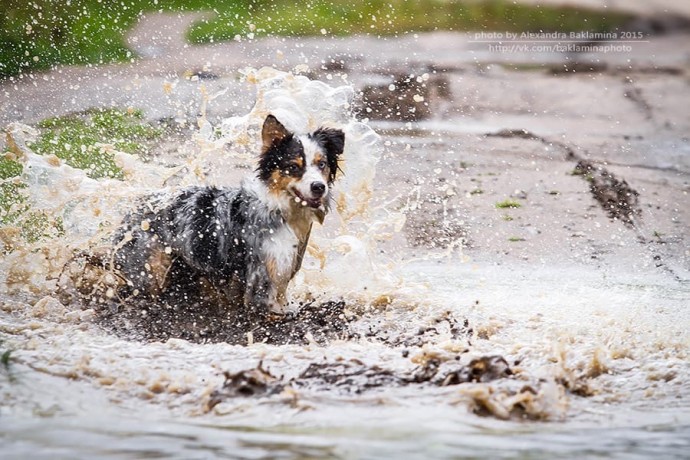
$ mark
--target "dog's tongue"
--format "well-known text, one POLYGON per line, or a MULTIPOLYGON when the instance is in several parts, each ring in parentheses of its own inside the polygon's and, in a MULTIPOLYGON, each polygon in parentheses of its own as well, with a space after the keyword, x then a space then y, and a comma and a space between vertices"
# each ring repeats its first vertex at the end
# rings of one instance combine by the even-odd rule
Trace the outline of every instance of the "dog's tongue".
POLYGON ((316 209, 320 207, 321 207, 321 201, 319 200, 306 200, 307 205, 311 207, 316 209))
POLYGON ((310 200, 304 199, 300 194, 294 197, 296 203, 298 203, 304 207, 310 207, 313 211, 316 218, 321 225, 325 218, 326 212, 325 208, 320 200, 310 200))
POLYGON ((309 199, 302 197, 298 192, 294 192, 296 193, 295 200, 296 203, 300 203, 303 206, 308 206, 315 209, 321 207, 322 205, 321 201, 318 199, 309 199))

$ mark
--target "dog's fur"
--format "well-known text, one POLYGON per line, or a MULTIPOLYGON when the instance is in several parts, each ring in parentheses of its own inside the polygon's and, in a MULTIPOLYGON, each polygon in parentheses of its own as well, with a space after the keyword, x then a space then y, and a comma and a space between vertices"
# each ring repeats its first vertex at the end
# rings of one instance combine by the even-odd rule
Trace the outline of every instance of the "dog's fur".
POLYGON ((201 298, 225 306, 236 307, 255 315, 264 316, 270 312, 281 312, 285 304, 287 285, 300 268, 314 220, 322 221, 329 208, 332 186, 338 170, 338 160, 343 151, 345 138, 342 130, 321 128, 310 134, 298 135, 291 133, 273 116, 269 115, 264 122, 262 132, 262 148, 256 175, 245 180, 239 188, 190 187, 167 199, 162 196, 150 197, 141 209, 129 215, 114 239, 115 250, 112 258, 116 270, 127 284, 118 291, 118 297, 132 296, 179 305, 201 298))

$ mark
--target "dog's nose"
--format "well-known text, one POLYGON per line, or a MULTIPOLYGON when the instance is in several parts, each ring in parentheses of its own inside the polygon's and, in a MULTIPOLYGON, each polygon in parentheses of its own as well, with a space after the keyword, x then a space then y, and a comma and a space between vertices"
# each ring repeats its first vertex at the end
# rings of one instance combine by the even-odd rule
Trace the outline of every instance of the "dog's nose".
POLYGON ((311 185, 311 190, 312 194, 316 197, 320 197, 325 193, 326 187, 324 183, 320 182, 312 182, 311 185))

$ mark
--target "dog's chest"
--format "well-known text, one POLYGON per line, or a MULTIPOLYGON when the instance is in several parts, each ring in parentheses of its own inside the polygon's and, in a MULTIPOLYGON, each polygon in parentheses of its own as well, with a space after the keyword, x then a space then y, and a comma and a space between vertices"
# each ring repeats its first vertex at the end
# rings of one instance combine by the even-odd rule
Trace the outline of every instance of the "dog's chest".
POLYGON ((280 277, 291 277, 297 260, 300 244, 300 240, 289 226, 283 225, 274 230, 265 241, 262 248, 265 257, 275 262, 276 274, 280 277))

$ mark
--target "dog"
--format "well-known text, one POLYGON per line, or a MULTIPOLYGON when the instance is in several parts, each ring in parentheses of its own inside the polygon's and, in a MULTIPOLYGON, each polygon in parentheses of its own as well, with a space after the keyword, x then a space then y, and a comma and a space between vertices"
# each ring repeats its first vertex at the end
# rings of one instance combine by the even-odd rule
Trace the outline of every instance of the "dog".
POLYGON ((196 186, 184 189, 169 197, 158 195, 151 197, 136 211, 128 215, 113 239, 111 262, 122 282, 117 294, 121 298, 137 297, 156 302, 184 305, 199 299, 208 302, 218 302, 223 308, 234 307, 250 315, 264 318, 273 313, 282 313, 286 303, 287 285, 300 268, 314 221, 322 222, 330 207, 333 187, 345 145, 345 136, 342 130, 322 127, 309 134, 299 135, 290 132, 272 115, 268 115, 262 126, 262 146, 255 175, 244 180, 239 188, 196 186))

